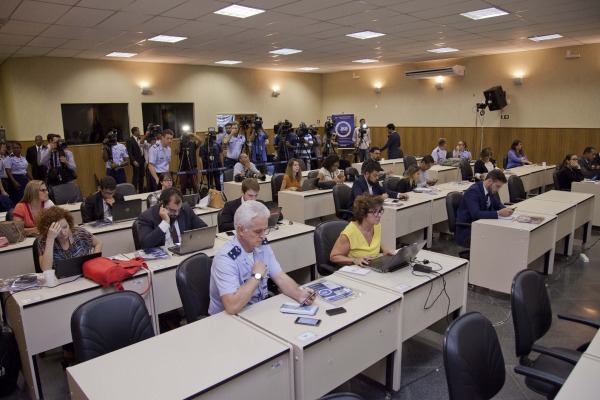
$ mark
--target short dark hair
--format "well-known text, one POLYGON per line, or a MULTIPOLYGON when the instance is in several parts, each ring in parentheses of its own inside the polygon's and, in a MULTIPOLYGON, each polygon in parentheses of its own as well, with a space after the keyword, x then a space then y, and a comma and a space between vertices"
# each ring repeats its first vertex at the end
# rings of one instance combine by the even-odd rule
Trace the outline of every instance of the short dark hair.
POLYGON ((365 121, 365 118, 361 118, 359 121, 360 124, 362 122, 365 121))
POLYGON ((431 164, 435 163, 435 161, 431 155, 426 155, 421 159, 421 163, 422 162, 426 164, 431 164))
POLYGON ((586 147, 583 152, 584 156, 586 154, 592 153, 591 152, 596 149, 593 147, 586 147))
POLYGON ((371 195, 366 193, 362 195, 357 197, 354 202, 353 211, 354 217, 357 222, 361 223, 368 213, 369 209, 382 208, 384 201, 382 197, 378 195, 371 195))
POLYGON ((47 133, 47 139, 48 143, 51 143, 54 137, 59 137, 61 136, 53 133, 49 133, 48 135, 47 133))
POLYGON ((380 148, 378 147, 371 147, 370 149, 370 153, 374 153, 376 151, 380 151, 380 148))
POLYGON ((442 146, 446 144, 447 142, 445 138, 440 138, 438 141, 438 146, 442 146))
POLYGON ((115 190, 117 186, 117 183, 115 179, 111 176, 105 176, 100 179, 99 184, 101 189, 104 189, 115 190))
POLYGON ((329 154, 324 160, 322 164, 322 167, 329 171, 331 167, 332 166, 337 162, 341 161, 340 160, 339 156, 336 154, 329 154))
POLYGON ((166 135, 170 135, 174 137, 174 134, 172 130, 168 129, 167 129, 163 131, 162 134, 163 138, 166 135))
POLYGON ((242 181, 242 192, 245 193, 249 190, 253 190, 258 193, 260 190, 260 186, 258 182, 255 178, 247 178, 242 181))
POLYGON ((164 172, 159 175, 159 184, 161 184, 165 179, 169 179, 173 180, 172 174, 169 172, 164 172))
POLYGON ((394 124, 392 123, 390 123, 386 125, 387 130, 388 129, 395 130, 396 128, 394 124))
POLYGON ((481 150, 480 157, 481 159, 486 158, 491 156, 492 155, 492 151, 490 147, 485 147, 481 150))
POLYGON ((131 133, 133 134, 136 130, 140 130, 138 129, 140 128, 135 126, 131 128, 131 133))
POLYGON ((223 126, 228 127, 226 126, 230 126, 233 124, 231 122, 228 122, 223 126))
POLYGON ((499 181, 503 183, 507 183, 507 179, 503 172, 501 170, 497 169, 493 169, 492 171, 488 172, 485 179, 487 180, 490 179, 495 182, 495 181, 499 181))
POLYGON ((175 200, 175 204, 179 204, 183 201, 183 197, 182 193, 176 188, 172 187, 166 189, 161 192, 159 199, 161 203, 165 205, 169 203, 171 200, 175 200))
POLYGON ((369 174, 373 172, 374 171, 380 172, 384 170, 382 168, 378 163, 374 162, 371 162, 367 163, 364 169, 364 174, 369 174))

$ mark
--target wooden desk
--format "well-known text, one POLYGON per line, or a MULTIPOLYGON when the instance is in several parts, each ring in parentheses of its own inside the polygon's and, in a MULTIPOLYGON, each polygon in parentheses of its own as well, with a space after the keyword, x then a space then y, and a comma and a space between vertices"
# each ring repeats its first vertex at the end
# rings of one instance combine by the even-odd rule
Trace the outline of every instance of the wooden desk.
POLYGON ((335 210, 332 192, 332 189, 326 189, 324 190, 313 190, 304 192, 292 191, 283 191, 279 192, 278 201, 280 207, 282 207, 282 212, 285 218, 294 222, 299 222, 303 224, 308 220, 335 214, 335 210))
POLYGON ((514 220, 484 219, 476 221, 472 224, 469 283, 510 295, 513 276, 522 269, 534 267, 533 262, 543 256, 544 272, 552 274, 554 261, 556 235, 557 217, 553 215, 546 215, 527 212, 521 212, 517 209, 513 215, 517 216, 521 214, 545 217, 541 224, 519 223, 514 220))
POLYGON ((410 196, 408 200, 400 201, 401 207, 384 206, 385 211, 380 220, 381 228, 381 241, 384 246, 392 249, 396 249, 396 239, 406 235, 413 234, 407 241, 414 242, 418 240, 427 239, 429 244, 431 237, 431 219, 432 201, 429 199, 418 198, 414 196, 410 196), (425 229, 424 235, 420 232, 425 229))
POLYGON ((430 179, 438 179, 438 184, 448 183, 446 182, 460 181, 462 177, 461 173, 459 168, 449 166, 433 165, 429 170, 429 175, 430 179))
MULTIPOLYGON (((393 357, 395 350, 399 347, 400 307, 400 295, 338 275, 329 275, 326 280, 354 289, 356 293, 353 297, 330 303, 318 297, 314 303, 320 307, 315 318, 323 319, 318 328, 295 324, 296 315, 283 314, 279 312, 280 305, 290 299, 282 295, 276 296, 246 308, 239 313, 239 317, 290 343, 293 347, 295 387, 295 400, 315 399, 325 394, 380 360, 388 356, 393 357), (348 312, 334 316, 328 316, 324 310, 342 305, 348 312)), ((390 369, 388 376, 390 384, 392 378, 390 369)))
POLYGON ((208 399, 238 399, 249 398, 278 400, 283 399, 293 399, 293 387, 292 360, 290 346, 281 340, 260 331, 237 318, 221 313, 67 369, 67 376, 72 399, 189 399, 193 398, 208 399), (128 377, 122 377, 125 370, 128 377))
MULTIPOLYGON (((223 183, 223 191, 228 201, 239 198, 242 194, 241 187, 241 182, 230 181, 223 183)), ((273 201, 272 191, 271 186, 271 182, 272 176, 267 175, 265 181, 258 180, 260 190, 257 198, 265 202, 269 202, 273 201)))
MULTIPOLYGON (((572 192, 581 193, 591 194, 596 197, 600 198, 600 183, 582 182, 573 182, 572 187, 572 192)), ((600 226, 600 201, 596 202, 594 200, 594 209, 593 214, 592 225, 596 226, 600 226)))
POLYGON ((557 400, 594 400, 598 399, 600 391, 600 380, 597 379, 600 374, 600 360, 588 356, 584 354, 577 363, 565 382, 561 389, 555 398, 557 400))
POLYGON ((582 226, 583 230, 582 238, 583 244, 587 243, 587 239, 591 237, 592 222, 593 220, 595 204, 595 196, 592 194, 551 190, 535 197, 539 200, 571 203, 572 204, 576 204, 575 225, 574 224, 575 230, 582 226))
MULTIPOLYGON (((338 271, 334 275, 340 275, 387 290, 404 295, 401 304, 401 320, 400 324, 401 340, 402 343, 451 313, 457 312, 461 314, 466 313, 467 296, 468 264, 467 260, 428 251, 422 250, 416 258, 421 261, 427 259, 440 265, 430 264, 437 272, 440 276, 418 273, 412 274, 412 268, 408 267, 389 273, 384 274, 373 271, 364 276, 338 271), (450 301, 443 295, 433 304, 433 298, 443 290, 444 282, 450 301), (426 301, 432 304, 431 308, 423 309, 426 301), (430 281, 433 286, 431 290, 432 295, 429 297, 430 287, 430 281)), ((394 390, 398 390, 400 386, 401 374, 402 344, 397 349, 394 359, 394 390)), ((369 371, 368 375, 381 382, 383 369, 381 364, 369 371)))

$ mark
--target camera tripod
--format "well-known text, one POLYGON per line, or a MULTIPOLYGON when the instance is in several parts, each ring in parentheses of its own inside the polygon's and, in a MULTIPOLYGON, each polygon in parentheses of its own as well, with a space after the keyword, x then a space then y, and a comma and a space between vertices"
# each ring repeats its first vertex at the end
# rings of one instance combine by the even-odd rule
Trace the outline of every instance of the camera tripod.
POLYGON ((191 185, 192 189, 192 193, 197 193, 198 189, 197 174, 195 173, 191 173, 183 175, 180 175, 181 172, 187 172, 191 171, 193 166, 191 160, 190 149, 189 145, 185 145, 180 147, 180 163, 176 180, 178 185, 180 182, 180 176, 181 178, 181 192, 185 195, 189 186, 189 179, 191 178, 193 185, 191 185), (184 170, 184 162, 187 162, 187 169, 184 170), (183 183, 185 180, 185 186, 183 183))
MULTIPOLYGON (((206 170, 211 170, 219 168, 219 164, 215 158, 219 156, 214 154, 213 151, 215 145, 214 140, 209 134, 200 149, 200 153, 202 157, 203 169, 206 170)), ((203 172, 201 175, 201 185, 205 184, 204 183, 204 179, 206 178, 206 183, 208 188, 213 188, 220 191, 221 190, 220 175, 220 171, 211 171, 209 172, 203 172)))
POLYGON ((324 158, 330 154, 334 154, 336 153, 334 147, 332 143, 332 133, 327 133, 326 131, 324 141, 324 146, 322 154, 324 158))
POLYGON ((365 161, 364 160, 364 154, 363 157, 360 157, 361 153, 360 145, 365 143, 364 141, 364 137, 366 132, 361 129, 360 131, 359 129, 359 140, 357 144, 355 149, 353 162, 356 163, 365 161))

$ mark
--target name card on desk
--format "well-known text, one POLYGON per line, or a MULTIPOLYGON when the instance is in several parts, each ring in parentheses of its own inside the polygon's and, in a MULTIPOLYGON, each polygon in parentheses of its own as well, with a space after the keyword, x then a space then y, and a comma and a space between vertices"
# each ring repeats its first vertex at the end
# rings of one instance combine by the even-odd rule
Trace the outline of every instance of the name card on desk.
POLYGON ((367 275, 370 271, 371 273, 371 269, 365 268, 364 268, 354 265, 350 266, 345 266, 341 268, 340 267, 340 271, 359 275, 367 275))

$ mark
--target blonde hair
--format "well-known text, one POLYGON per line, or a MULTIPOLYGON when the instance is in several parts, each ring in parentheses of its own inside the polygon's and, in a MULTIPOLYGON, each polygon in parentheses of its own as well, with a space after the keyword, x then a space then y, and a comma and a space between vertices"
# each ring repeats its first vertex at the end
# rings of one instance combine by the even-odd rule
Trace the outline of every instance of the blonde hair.
POLYGON ((20 202, 29 204, 33 201, 39 198, 38 194, 42 186, 46 186, 45 182, 40 180, 33 180, 28 182, 25 188, 23 197, 20 202))

